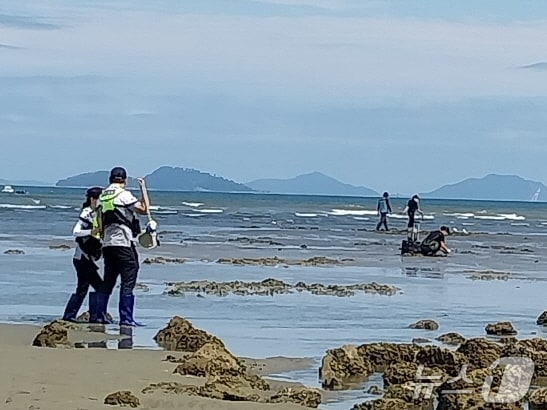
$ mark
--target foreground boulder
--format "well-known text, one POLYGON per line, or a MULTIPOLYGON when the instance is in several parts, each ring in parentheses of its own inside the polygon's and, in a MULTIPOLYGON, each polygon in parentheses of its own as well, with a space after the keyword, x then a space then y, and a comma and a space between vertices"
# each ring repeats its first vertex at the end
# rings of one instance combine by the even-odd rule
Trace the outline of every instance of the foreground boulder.
POLYGON ((188 357, 181 359, 179 364, 174 372, 183 375, 190 375, 200 377, 205 377, 211 379, 218 378, 222 379, 221 384, 228 384, 241 386, 244 385, 250 389, 269 390, 270 386, 267 382, 258 376, 254 375, 250 375, 247 369, 238 358, 234 356, 223 346, 213 343, 208 343, 188 357), (242 379, 241 381, 236 379, 242 379))
POLYGON ((196 328, 188 321, 178 316, 174 316, 170 321, 167 327, 159 331, 154 337, 156 343, 167 350, 187 352, 194 352, 198 350, 207 343, 214 343, 224 347, 223 342, 215 336, 211 335, 204 331, 196 328))
POLYGON ((32 345, 38 347, 47 347, 51 348, 62 347, 70 347, 71 345, 68 338, 69 327, 68 323, 58 320, 57 320, 43 327, 42 329, 32 342, 32 345))
POLYGON ((375 372, 373 365, 360 354, 356 346, 352 345, 346 345, 339 348, 328 350, 326 356, 323 358, 321 367, 319 371, 319 375, 323 388, 331 390, 341 389, 344 385, 353 380, 363 380, 375 372))

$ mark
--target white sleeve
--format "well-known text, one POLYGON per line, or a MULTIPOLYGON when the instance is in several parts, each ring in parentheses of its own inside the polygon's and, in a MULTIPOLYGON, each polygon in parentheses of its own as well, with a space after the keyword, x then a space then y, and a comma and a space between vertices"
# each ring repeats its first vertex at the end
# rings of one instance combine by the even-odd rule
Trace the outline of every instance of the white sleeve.
POLYGON ((135 196, 128 190, 126 190, 120 194, 116 199, 115 201, 117 205, 123 206, 125 207, 129 207, 133 206, 139 202, 135 196))
POLYGON ((84 220, 91 224, 93 223, 92 220, 92 215, 85 210, 80 213, 78 222, 75 225, 73 229, 73 236, 76 237, 81 237, 88 236, 92 234, 92 230, 90 229, 84 229, 84 220))

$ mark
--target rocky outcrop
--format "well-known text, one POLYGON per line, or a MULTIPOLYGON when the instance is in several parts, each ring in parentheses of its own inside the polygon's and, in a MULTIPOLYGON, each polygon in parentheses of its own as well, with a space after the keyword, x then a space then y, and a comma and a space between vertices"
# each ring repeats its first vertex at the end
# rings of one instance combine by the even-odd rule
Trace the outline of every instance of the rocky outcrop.
POLYGON ((197 351, 206 344, 210 343, 214 343, 224 347, 223 342, 215 336, 211 335, 204 331, 196 328, 188 321, 181 317, 175 316, 170 321, 167 327, 161 330, 155 335, 154 339, 158 345, 172 351, 193 352, 197 351))
POLYGON ((437 368, 441 369, 450 376, 456 376, 459 372, 463 365, 467 364, 467 358, 461 353, 451 350, 443 348, 430 346, 420 347, 420 351, 416 355, 415 360, 417 364, 432 368, 437 368))
POLYGON ((533 391, 529 394, 528 399, 530 410, 542 410, 547 409, 547 388, 540 388, 533 391))
POLYGON ((547 324, 547 311, 544 311, 537 319, 536 324, 542 326, 546 326, 547 324))
POLYGON ((466 341, 457 349, 458 352, 463 354, 468 360, 468 368, 472 370, 475 369, 486 368, 500 358, 502 353, 502 346, 484 338, 474 338, 466 341))
POLYGON ((340 265, 344 263, 353 261, 353 259, 333 259, 322 256, 314 257, 304 260, 286 260, 275 256, 270 258, 221 258, 217 260, 217 263, 223 264, 242 265, 269 266, 285 265, 306 266, 333 265, 340 265))
POLYGON ((150 258, 146 258, 143 262, 145 264, 151 265, 152 264, 183 264, 186 260, 182 258, 168 258, 160 256, 157 257, 150 258))
POLYGON ((279 294, 284 294, 306 292, 316 295, 323 295, 343 297, 353 296, 358 292, 391 296, 396 294, 400 289, 391 285, 379 284, 374 282, 362 284, 342 285, 326 285, 318 283, 309 285, 303 282, 298 282, 295 286, 276 279, 269 278, 259 282, 245 282, 241 281, 223 282, 207 281, 175 282, 167 283, 168 288, 167 294, 171 296, 179 296, 188 293, 194 293, 217 296, 226 296, 232 294, 242 296, 271 296, 279 294))
POLYGON ((488 335, 501 336, 513 336, 517 334, 516 330, 513 326, 511 322, 497 322, 499 323, 489 324, 485 327, 485 330, 488 335))
POLYGON ((323 388, 330 390, 342 389, 345 384, 352 380, 359 379, 364 380, 374 372, 374 368, 371 362, 365 359, 359 352, 356 346, 352 345, 346 345, 339 348, 328 350, 326 356, 323 358, 321 367, 319 371, 319 375, 323 388))
POLYGON ((386 399, 382 398, 377 400, 368 401, 363 403, 354 405, 351 410, 416 410, 414 405, 398 399, 386 399))
POLYGON ((9 250, 5 250, 3 253, 7 255, 25 255, 25 252, 23 250, 15 249, 7 249, 9 250))
POLYGON ((136 408, 140 406, 140 400, 134 395, 129 391, 120 391, 108 395, 104 400, 104 404, 114 406, 127 407, 136 408))
POLYGON ((393 363, 408 362, 413 362, 416 354, 420 348, 413 344, 380 343, 370 343, 361 345, 358 348, 358 353, 367 361, 373 364, 375 372, 381 372, 388 366, 393 363))
POLYGON ((433 330, 438 330, 439 326, 437 322, 433 320, 421 320, 417 322, 409 325, 408 327, 412 329, 433 330))

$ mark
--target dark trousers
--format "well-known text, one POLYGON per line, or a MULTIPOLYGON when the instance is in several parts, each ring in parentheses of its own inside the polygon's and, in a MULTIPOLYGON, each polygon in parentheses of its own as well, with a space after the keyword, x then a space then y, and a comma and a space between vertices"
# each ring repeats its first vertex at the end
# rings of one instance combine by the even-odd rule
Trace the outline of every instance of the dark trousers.
POLYGON ((82 259, 73 259, 73 264, 77 274, 77 287, 75 293, 83 299, 87 296, 90 284, 96 291, 100 290, 103 285, 103 281, 98 272, 99 268, 94 262, 82 256, 82 259))
POLYGON ((111 295, 119 275, 121 278, 121 295, 132 295, 135 287, 139 268, 138 254, 135 247, 118 247, 112 246, 103 248, 104 270, 104 283, 102 293, 111 295))
POLYGON ((376 227, 376 230, 380 230, 381 226, 384 225, 386 231, 389 230, 387 223, 387 213, 380 213, 380 220, 376 227))
POLYGON ((415 213, 411 212, 413 213, 408 213, 408 219, 409 217, 408 224, 408 228, 414 228, 415 222, 415 213))

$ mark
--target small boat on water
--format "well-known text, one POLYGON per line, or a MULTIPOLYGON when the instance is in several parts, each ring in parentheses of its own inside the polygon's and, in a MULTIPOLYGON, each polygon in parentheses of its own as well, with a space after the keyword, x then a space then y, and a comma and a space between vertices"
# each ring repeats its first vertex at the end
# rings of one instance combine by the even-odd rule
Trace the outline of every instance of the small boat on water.
POLYGON ((15 191, 12 187, 12 186, 9 185, 5 185, 3 189, 0 191, 3 193, 15 193, 15 191))

